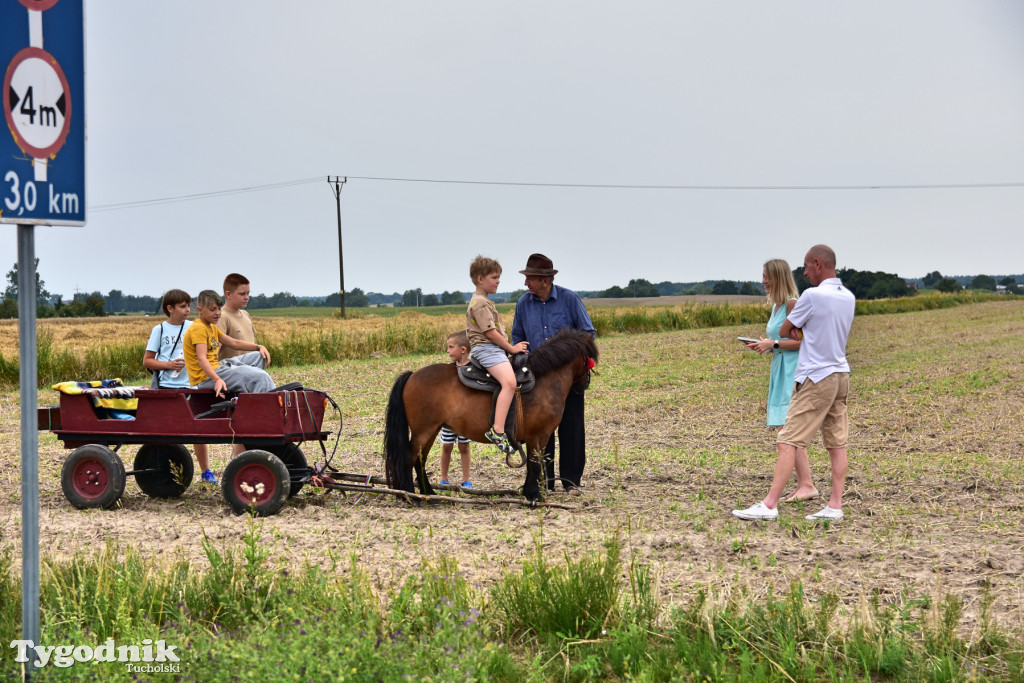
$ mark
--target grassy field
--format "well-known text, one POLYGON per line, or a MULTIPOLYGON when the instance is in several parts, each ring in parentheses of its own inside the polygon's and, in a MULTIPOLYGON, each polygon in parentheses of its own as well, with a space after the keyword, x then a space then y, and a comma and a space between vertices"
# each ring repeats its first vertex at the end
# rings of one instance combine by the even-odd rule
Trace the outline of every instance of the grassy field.
MULTIPOLYGON (((411 309, 363 309, 347 319, 316 317, 329 309, 281 309, 281 315, 254 316, 259 341, 268 347, 277 367, 418 353, 429 354, 444 348, 445 338, 451 331, 464 328, 465 320, 461 306, 411 309)), ((118 377, 130 383, 148 383, 141 361, 150 330, 159 322, 159 318, 118 316, 105 318, 53 319, 39 321, 37 340, 39 385, 48 386, 60 381, 118 377)), ((701 297, 664 297, 685 302, 672 305, 649 305, 591 306, 590 314, 599 337, 617 333, 630 334, 765 323, 769 311, 763 304, 746 301, 728 301, 724 303, 691 302, 701 297)), ((955 295, 923 296, 892 300, 858 301, 857 316, 939 309, 988 300, 1010 300, 1005 297, 968 292, 955 295)), ((16 387, 19 381, 17 320, 0 321, 0 386, 16 387)), ((503 304, 498 307, 510 331, 513 320, 513 304, 503 304)), ((708 299, 748 299, 752 297, 704 297, 708 299)))
MULTIPOLYGON (((764 322, 638 334, 610 334, 599 339, 602 360, 587 399, 588 461, 581 500, 555 493, 552 500, 579 504, 579 510, 413 508, 384 497, 309 494, 261 523, 228 514, 218 491, 194 486, 178 501, 149 500, 130 480, 120 509, 100 512, 73 511, 61 495, 59 474, 66 452, 48 432, 40 435, 41 540, 46 558, 43 625, 50 643, 155 638, 188 646, 181 680, 402 680, 402 675, 437 680, 1022 680, 1024 565, 1024 447, 1019 426, 1024 422, 1024 301, 1005 299, 942 309, 858 316, 848 348, 852 371, 850 471, 843 523, 820 527, 803 520, 815 504, 786 506, 777 523, 741 523, 728 513, 762 498, 771 480, 774 436, 764 426, 767 360, 742 349, 735 336, 757 334, 764 322)), ((271 368, 277 382, 296 380, 331 393, 344 417, 336 466, 347 472, 381 474, 382 414, 389 386, 398 372, 445 359, 441 350, 431 355, 382 356, 271 368)), ((0 567, 0 635, 8 644, 16 634, 19 496, 18 393, 9 391, 0 402, 0 477, 8 493, 0 498, 0 547, 7 546, 12 567, 0 567)), ((517 486, 523 475, 482 444, 473 444, 473 482, 478 487, 517 486)), ((53 680, 94 680, 93 666, 46 670, 53 680)), ((816 485, 828 495, 827 454, 811 446, 816 485)), ((0 675, 13 670, 11 650, 0 647, 0 675)), ((214 468, 222 469, 230 450, 214 447, 214 468)), ((436 451, 427 467, 436 479, 436 451)))

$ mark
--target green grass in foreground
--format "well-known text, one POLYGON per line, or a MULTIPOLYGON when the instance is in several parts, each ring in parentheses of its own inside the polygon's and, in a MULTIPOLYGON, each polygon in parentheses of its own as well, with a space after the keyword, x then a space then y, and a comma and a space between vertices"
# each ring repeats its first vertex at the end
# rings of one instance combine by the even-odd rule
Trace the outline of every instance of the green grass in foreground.
MULTIPOLYGON (((976 632, 966 639, 960 628, 962 605, 953 595, 887 604, 868 594, 854 614, 840 614, 838 598, 829 594, 813 605, 795 583, 785 595, 749 596, 738 588, 728 596, 700 593, 690 606, 659 612, 651 569, 631 558, 623 564, 617 537, 608 540, 603 551, 554 563, 537 548, 518 573, 510 573, 489 592, 468 583, 450 558, 427 561, 388 596, 377 596, 355 559, 323 569, 308 564, 295 572, 270 566, 259 520, 251 520, 240 548, 218 548, 204 541, 209 567, 199 568, 184 560, 160 563, 143 557, 136 549, 108 546, 99 553, 43 563, 41 594, 43 645, 99 646, 111 637, 120 646, 161 639, 178 648, 177 672, 139 674, 139 679, 162 681, 298 681, 486 680, 509 681, 671 680, 756 681, 885 680, 904 681, 1022 681, 1022 636, 1002 632, 991 623, 984 603, 976 632)), ((7 550, 0 559, 0 679, 13 680, 21 673, 8 644, 20 636, 20 591, 7 550)), ((52 665, 37 671, 41 681, 92 681, 133 680, 124 663, 52 665)))

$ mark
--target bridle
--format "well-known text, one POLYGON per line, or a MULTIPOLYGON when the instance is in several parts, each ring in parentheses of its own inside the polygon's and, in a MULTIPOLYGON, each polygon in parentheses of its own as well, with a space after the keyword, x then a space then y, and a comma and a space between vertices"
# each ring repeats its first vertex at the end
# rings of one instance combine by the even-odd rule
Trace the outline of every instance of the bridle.
POLYGON ((595 374, 599 374, 595 368, 596 362, 593 358, 588 355, 584 355, 584 370, 579 374, 574 376, 572 382, 573 386, 577 386, 583 384, 584 388, 589 387, 591 373, 595 374))

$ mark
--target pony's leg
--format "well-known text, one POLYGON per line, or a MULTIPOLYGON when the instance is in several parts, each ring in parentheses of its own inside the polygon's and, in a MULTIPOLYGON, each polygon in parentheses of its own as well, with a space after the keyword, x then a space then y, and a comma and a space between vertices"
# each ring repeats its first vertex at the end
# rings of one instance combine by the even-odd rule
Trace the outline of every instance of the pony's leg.
POLYGON ((435 491, 430 484, 428 480, 423 459, 421 458, 417 460, 415 468, 418 483, 419 483, 420 492, 425 495, 434 495, 435 491))
POLYGON ((524 483, 523 492, 524 497, 530 501, 543 501, 544 497, 542 457, 543 459, 543 446, 530 442, 527 448, 526 478, 524 483))
POLYGON ((415 470, 421 493, 425 495, 434 495, 436 492, 431 485, 427 476, 425 468, 426 459, 440 430, 439 426, 430 438, 421 441, 415 437, 412 447, 414 453, 419 455, 415 459, 415 470))

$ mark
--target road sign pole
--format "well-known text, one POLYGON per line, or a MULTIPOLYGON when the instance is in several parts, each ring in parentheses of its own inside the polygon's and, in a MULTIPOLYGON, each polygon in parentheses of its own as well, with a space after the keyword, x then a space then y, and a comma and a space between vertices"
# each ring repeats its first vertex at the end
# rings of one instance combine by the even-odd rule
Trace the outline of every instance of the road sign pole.
MULTIPOLYGON (((84 2, 51 0, 0 0, 0 103, 5 125, 0 126, 0 223, 17 224, 18 250, 19 377, 21 406, 22 592, 22 638, 40 646, 40 613, 38 445, 37 295, 34 244, 34 225, 85 225, 85 189, 84 2)), ((27 662, 23 669, 25 679, 31 679, 35 667, 27 662)))
MULTIPOLYGON (((19 374, 21 402, 22 592, 22 638, 36 645, 40 645, 39 572, 38 444, 38 426, 37 399, 38 383, 36 333, 37 294, 34 248, 34 225, 18 225, 19 374)), ((25 665, 25 671, 30 673, 32 665, 31 661, 25 665)))

